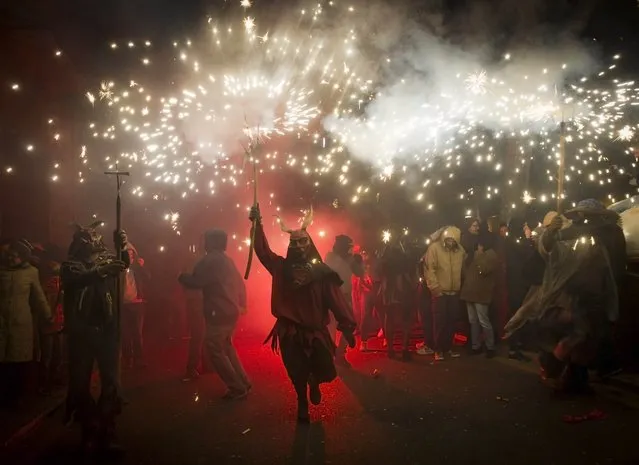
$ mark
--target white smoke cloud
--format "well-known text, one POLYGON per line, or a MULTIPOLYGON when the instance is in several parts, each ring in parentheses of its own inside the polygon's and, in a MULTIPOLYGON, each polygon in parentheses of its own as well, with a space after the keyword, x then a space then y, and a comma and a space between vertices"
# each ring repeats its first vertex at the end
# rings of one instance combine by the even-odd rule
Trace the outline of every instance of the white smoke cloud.
POLYGON ((493 2, 473 2, 473 8, 445 22, 441 8, 420 13, 419 23, 410 18, 417 16, 411 11, 397 11, 382 6, 380 11, 371 5, 368 21, 374 38, 357 52, 365 63, 376 62, 381 64, 374 75, 375 94, 360 115, 345 114, 328 116, 323 121, 325 129, 337 136, 352 154, 363 161, 385 164, 393 158, 404 159, 454 146, 458 137, 478 127, 496 131, 536 131, 555 123, 562 111, 568 111, 570 116, 585 109, 567 107, 561 95, 567 79, 590 72, 596 62, 591 52, 574 38, 574 32, 581 27, 581 17, 549 45, 539 43, 548 37, 548 30, 541 21, 547 5, 545 1, 511 2, 505 0, 493 2), (509 27, 512 32, 509 42, 499 37, 499 29, 509 27))

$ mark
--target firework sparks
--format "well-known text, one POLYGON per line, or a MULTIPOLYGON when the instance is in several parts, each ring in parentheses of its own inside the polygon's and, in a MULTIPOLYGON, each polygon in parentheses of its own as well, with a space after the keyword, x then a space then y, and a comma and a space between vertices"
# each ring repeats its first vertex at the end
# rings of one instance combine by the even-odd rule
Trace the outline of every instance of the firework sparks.
POLYGON ((466 79, 467 89, 474 94, 477 95, 486 94, 486 85, 488 80, 486 71, 482 70, 482 71, 469 75, 466 79))
POLYGON ((616 139, 616 140, 625 141, 629 141, 634 137, 635 133, 634 129, 627 125, 618 131, 618 135, 616 139))
POLYGON ((254 31, 255 27, 256 27, 254 18, 250 17, 246 17, 243 22, 244 24, 245 30, 250 33, 254 31))
MULTIPOLYGON (((375 81, 352 71, 362 67, 357 58, 357 12, 349 10, 354 22, 353 31, 338 39, 315 29, 290 31, 269 23, 269 32, 259 35, 254 17, 243 17, 243 29, 210 20, 213 49, 209 57, 189 41, 175 43, 177 65, 182 66, 180 88, 167 87, 165 95, 153 95, 140 78, 101 82, 99 89, 85 94, 98 113, 101 100, 108 106, 107 119, 89 127, 95 140, 116 142, 122 153, 108 158, 105 163, 142 166, 145 178, 158 184, 181 188, 183 197, 192 192, 218 192, 219 186, 237 186, 244 170, 230 161, 244 133, 267 140, 282 136, 301 143, 287 154, 261 150, 260 168, 269 170, 296 169, 319 186, 322 177, 332 176, 347 191, 339 194, 355 203, 378 195, 381 184, 412 186, 411 196, 428 211, 436 208, 426 201, 426 189, 442 186, 461 169, 473 169, 473 163, 491 166, 498 172, 505 166, 496 148, 505 137, 517 142, 520 151, 555 160, 549 155, 558 151, 558 121, 566 121, 566 142, 571 159, 567 161, 567 180, 584 179, 604 185, 610 182, 611 170, 596 169, 607 159, 601 144, 608 141, 633 139, 636 125, 628 120, 628 109, 639 103, 639 91, 632 82, 621 82, 612 77, 612 67, 592 77, 564 83, 548 76, 557 76, 556 69, 542 68, 535 73, 499 75, 499 70, 480 70, 468 75, 468 66, 456 70, 446 81, 448 87, 402 109, 401 118, 392 105, 387 108, 375 81), (356 179, 351 161, 359 146, 377 171, 373 179, 356 179), (374 105, 382 109, 383 117, 368 117, 367 109, 374 105), (439 175, 432 172, 437 159, 443 167, 439 175), (324 120, 324 128, 316 128, 315 121, 324 120)), ((148 66, 158 66, 159 59, 149 55, 150 49, 128 46, 140 51, 140 67, 148 55, 148 66)), ((314 23, 324 16, 319 5, 303 14, 314 23)), ((89 165, 96 161, 90 143, 82 162, 89 165)), ((524 191, 521 202, 530 203, 537 199, 524 191)), ((504 175, 514 179, 520 175, 519 166, 504 175)), ((245 10, 253 5, 250 0, 238 2, 245 10)), ((482 194, 490 198, 499 193, 494 189, 482 194)), ((553 194, 538 192, 537 198, 551 198, 553 194)), ((517 61, 508 54, 503 58, 512 64, 517 61)))

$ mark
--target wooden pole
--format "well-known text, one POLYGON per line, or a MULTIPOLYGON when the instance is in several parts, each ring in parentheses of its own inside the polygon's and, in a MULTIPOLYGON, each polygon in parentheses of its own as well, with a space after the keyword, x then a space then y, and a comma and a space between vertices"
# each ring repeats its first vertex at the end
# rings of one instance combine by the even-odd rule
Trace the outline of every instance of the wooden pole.
POLYGON ((559 156, 558 176, 557 189, 557 211, 560 215, 562 213, 563 203, 564 181, 565 177, 565 123, 562 118, 562 122, 560 124, 560 133, 559 156))

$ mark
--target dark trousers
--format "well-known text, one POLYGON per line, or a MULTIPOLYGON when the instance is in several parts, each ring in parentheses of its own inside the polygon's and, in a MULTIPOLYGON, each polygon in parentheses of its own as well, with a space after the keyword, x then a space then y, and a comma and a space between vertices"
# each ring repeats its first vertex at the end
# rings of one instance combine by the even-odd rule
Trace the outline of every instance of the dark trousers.
POLYGON ((432 297, 425 285, 419 291, 418 309, 422 326, 423 334, 423 340, 425 345, 430 348, 434 347, 433 326, 432 303, 432 297))
POLYGON ((143 360, 143 334, 144 326, 145 306, 144 302, 128 303, 123 305, 122 314, 122 354, 124 359, 133 363, 141 363, 143 360))
POLYGON ((191 372, 197 370, 203 358, 203 345, 205 330, 205 324, 201 306, 193 302, 187 302, 187 317, 190 335, 187 365, 187 372, 191 372))
POLYGON ((311 380, 318 383, 330 382, 336 378, 337 374, 333 356, 331 352, 320 340, 316 338, 312 340, 310 349, 306 347, 294 336, 281 338, 279 342, 282 359, 288 375, 295 389, 299 403, 306 404, 307 400, 308 385, 311 380))
POLYGON ((456 319, 459 312, 460 301, 459 297, 456 293, 455 295, 443 295, 439 297, 433 297, 431 307, 433 318, 434 345, 433 349, 437 352, 447 352, 451 350, 452 346, 456 319))
POLYGON ((383 316, 384 328, 384 333, 389 346, 387 348, 389 352, 393 351, 394 336, 399 325, 401 333, 402 350, 407 351, 409 343, 411 329, 413 321, 413 312, 410 304, 404 303, 402 304, 384 305, 381 312, 383 316))
POLYGON ((232 340, 235 330, 236 324, 228 325, 221 325, 207 324, 206 329, 206 347, 211 361, 218 374, 230 391, 237 392, 243 392, 250 388, 251 384, 237 353, 232 340))
POLYGON ((75 418, 80 421, 85 428, 113 428, 115 416, 121 412, 121 401, 119 393, 118 373, 119 351, 119 342, 116 329, 112 327, 106 328, 83 327, 70 330, 67 336, 69 381, 67 403, 67 412, 69 416, 75 414, 75 418), (91 394, 91 380, 94 366, 96 362, 99 373, 101 390, 97 405, 91 394))
POLYGON ((59 333, 41 334, 40 338, 41 356, 39 370, 39 385, 41 389, 48 391, 52 388, 53 384, 60 380, 63 356, 63 335, 59 333))
POLYGON ((25 393, 28 368, 30 362, 9 362, 5 363, 0 363, 0 407, 14 407, 16 403, 25 393))
POLYGON ((370 293, 364 294, 364 301, 361 319, 360 330, 362 341, 366 341, 377 334, 380 326, 376 319, 374 314, 375 304, 375 297, 371 291, 370 293))

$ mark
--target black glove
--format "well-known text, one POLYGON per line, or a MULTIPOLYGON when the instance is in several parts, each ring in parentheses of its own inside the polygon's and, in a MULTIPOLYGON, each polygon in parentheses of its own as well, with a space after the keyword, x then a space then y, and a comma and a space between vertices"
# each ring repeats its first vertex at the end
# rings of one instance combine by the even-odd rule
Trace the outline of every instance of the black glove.
POLYGON ((120 244, 123 250, 125 248, 128 242, 128 238, 126 232, 123 230, 115 230, 113 233, 113 239, 115 244, 121 243, 120 244))
POLYGON ((260 222, 261 220, 261 214, 259 206, 260 205, 256 205, 251 207, 249 215, 249 220, 253 222, 253 221, 260 222))
POLYGON ((122 272, 126 269, 126 264, 119 260, 115 260, 111 262, 97 267, 97 273, 101 276, 116 276, 122 272))
POLYGON ((356 344, 356 341, 354 335, 352 331, 348 331, 342 333, 343 336, 346 340, 350 348, 355 348, 356 344))
POLYGON ((181 273, 178 277, 178 281, 180 284, 184 284, 189 278, 190 274, 188 273, 181 273))

